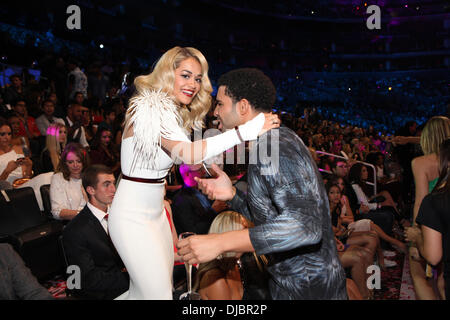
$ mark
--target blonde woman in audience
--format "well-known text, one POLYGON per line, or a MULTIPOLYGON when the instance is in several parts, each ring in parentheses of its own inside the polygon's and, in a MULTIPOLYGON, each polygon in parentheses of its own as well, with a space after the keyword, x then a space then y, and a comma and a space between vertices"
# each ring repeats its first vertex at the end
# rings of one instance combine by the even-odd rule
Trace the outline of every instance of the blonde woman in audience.
MULTIPOLYGON (((424 155, 413 159, 411 165, 415 183, 415 198, 413 214, 413 225, 416 226, 415 220, 419 211, 423 198, 432 191, 439 177, 439 149, 440 145, 446 138, 450 137, 450 119, 443 116, 434 116, 426 124, 420 137, 420 142, 424 155)), ((432 277, 431 267, 426 265, 425 261, 420 255, 416 247, 415 243, 412 243, 410 250, 410 266, 411 274, 417 299, 424 300, 434 300, 439 299, 437 292, 434 291, 432 281, 426 279, 432 277)), ((441 296, 444 296, 444 282, 442 268, 438 268, 439 272, 438 281, 438 287, 441 296)))
MULTIPOLYGON (((202 300, 251 300, 269 299, 269 294, 267 280, 267 275, 264 271, 265 257, 258 257, 253 253, 243 253, 228 252, 209 262, 200 264, 197 271, 193 288, 200 294, 202 300)), ((225 211, 216 216, 209 229, 209 234, 240 230, 251 227, 251 223, 237 212, 231 211, 225 211)))
POLYGON ((46 134, 46 145, 41 154, 41 161, 43 172, 56 171, 58 167, 62 151, 65 147, 67 142, 67 130, 65 125, 60 123, 51 123, 47 129, 46 134))

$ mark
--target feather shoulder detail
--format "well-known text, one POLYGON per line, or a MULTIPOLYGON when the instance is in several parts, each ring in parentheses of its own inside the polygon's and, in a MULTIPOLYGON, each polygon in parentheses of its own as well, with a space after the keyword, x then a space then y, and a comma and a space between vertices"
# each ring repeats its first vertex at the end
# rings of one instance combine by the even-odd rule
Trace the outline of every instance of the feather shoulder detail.
POLYGON ((161 151, 161 137, 173 140, 179 140, 184 134, 181 124, 182 120, 179 114, 178 107, 169 96, 169 95, 161 91, 151 90, 144 90, 144 91, 130 99, 130 106, 128 112, 130 117, 126 127, 133 125, 133 138, 135 153, 144 160, 148 164, 150 168, 155 168, 156 162, 161 151))

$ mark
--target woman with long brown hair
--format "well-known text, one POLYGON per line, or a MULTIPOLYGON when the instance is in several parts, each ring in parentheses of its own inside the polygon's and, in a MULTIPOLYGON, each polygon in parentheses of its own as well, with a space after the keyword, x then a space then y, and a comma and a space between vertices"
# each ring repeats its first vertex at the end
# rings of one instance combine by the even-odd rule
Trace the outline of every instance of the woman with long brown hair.
POLYGON ((68 143, 61 155, 61 159, 58 166, 57 171, 52 177, 50 187, 51 212, 54 218, 60 220, 71 220, 82 210, 88 201, 86 193, 82 186, 81 173, 86 169, 89 164, 88 156, 86 151, 79 143, 68 143))

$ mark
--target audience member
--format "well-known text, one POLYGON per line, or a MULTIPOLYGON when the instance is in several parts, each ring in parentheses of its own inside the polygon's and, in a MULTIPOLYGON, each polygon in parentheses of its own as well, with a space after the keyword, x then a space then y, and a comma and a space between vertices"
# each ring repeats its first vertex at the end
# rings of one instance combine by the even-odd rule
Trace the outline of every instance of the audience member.
POLYGON ((68 95, 69 99, 75 99, 76 93, 81 92, 84 98, 87 98, 87 89, 88 83, 86 75, 82 72, 77 63, 74 59, 70 59, 67 63, 67 66, 69 70, 68 79, 68 95))
MULTIPOLYGON (((420 138, 420 142, 424 155, 413 159, 411 165, 415 183, 415 196, 413 216, 413 225, 416 225, 415 220, 419 211, 420 206, 424 197, 433 190, 439 176, 439 146, 446 138, 450 136, 450 120, 446 117, 440 116, 436 116, 427 121, 420 138)), ((431 267, 426 265, 425 261, 421 258, 415 244, 412 243, 410 249, 410 264, 411 274, 417 298, 421 300, 434 300, 438 299, 438 295, 433 288, 433 284, 431 267)), ((438 284, 442 295, 444 291, 442 273, 440 273, 440 280, 438 284)))
POLYGON ((379 202, 373 201, 377 196, 368 196, 365 190, 367 190, 365 182, 367 180, 368 172, 366 166, 360 163, 356 163, 351 168, 349 174, 349 180, 353 189, 357 196, 359 205, 364 204, 360 211, 360 215, 354 218, 363 218, 372 220, 376 224, 387 234, 392 234, 395 212, 394 208, 389 205, 384 207, 382 204, 389 200, 381 198, 379 202))
POLYGON ((28 139, 32 139, 40 136, 41 134, 37 126, 34 118, 28 115, 28 113, 25 100, 19 100, 14 101, 12 107, 18 117, 20 121, 20 128, 18 134, 20 136, 24 136, 28 138, 28 139))
POLYGON ((81 105, 75 103, 71 103, 67 110, 67 115, 64 120, 68 131, 67 136, 68 142, 76 142, 81 144, 85 148, 90 147, 87 141, 86 136, 85 130, 82 124, 83 120, 82 107, 81 105))
POLYGON ((26 146, 26 152, 30 150, 30 141, 27 136, 21 135, 20 134, 20 124, 21 122, 19 117, 16 112, 13 111, 9 113, 8 112, 7 117, 8 123, 10 124, 12 131, 12 139, 11 141, 12 145, 25 146, 26 146))
POLYGON ((20 99, 25 99, 26 95, 26 90, 23 85, 23 83, 21 78, 18 74, 14 74, 9 77, 9 78, 11 85, 7 87, 4 93, 4 99, 6 104, 12 104, 16 101, 20 99))
MULTIPOLYGON (((340 204, 341 213, 339 218, 341 219, 341 223, 346 226, 353 234, 360 232, 366 232, 371 231, 376 233, 378 237, 384 240, 392 245, 396 249, 402 253, 407 253, 407 249, 406 244, 399 240, 386 234, 383 230, 372 221, 368 219, 360 219, 355 221, 353 213, 349 205, 348 199, 345 194, 345 190, 346 191, 344 182, 342 178, 337 176, 332 176, 327 182, 331 185, 336 185, 339 187, 341 195, 340 204)), ((389 256, 394 255, 390 252, 384 250, 384 254, 389 256)), ((381 258, 382 256, 378 257, 381 258)))
POLYGON ((67 131, 65 125, 58 122, 57 123, 53 123, 47 128, 46 135, 46 145, 41 154, 41 159, 42 172, 46 172, 57 171, 61 157, 62 150, 64 150, 67 142, 67 131))
POLYGON ((62 220, 71 220, 83 209, 87 201, 87 196, 82 186, 81 174, 88 165, 88 155, 81 145, 76 143, 67 144, 62 153, 57 172, 52 176, 50 188, 50 195, 52 215, 55 219, 62 220))
POLYGON ((28 178, 32 178, 32 162, 29 157, 25 157, 24 152, 21 146, 12 144, 12 128, 10 124, 3 119, 0 118, 0 181, 6 181, 12 185, 17 179, 28 178))
POLYGON ((107 166, 111 168, 115 176, 118 176, 120 173, 120 155, 117 151, 113 144, 113 137, 111 131, 105 128, 99 128, 91 144, 90 153, 90 160, 92 164, 102 164, 107 166))
MULTIPOLYGON (((371 299, 373 296, 373 292, 368 289, 367 282, 367 267, 372 264, 367 262, 373 257, 373 253, 369 249, 355 245, 345 245, 339 240, 335 238, 337 248, 340 262, 341 262, 343 268, 350 270, 350 274, 351 278, 355 283, 358 290, 356 296, 360 295, 364 299, 371 299)), ((349 292, 348 281, 347 282, 347 292, 349 292)))
POLYGON ((47 129, 50 125, 51 124, 55 122, 60 123, 64 125, 64 120, 60 118, 54 117, 55 107, 55 103, 51 100, 45 100, 42 104, 42 109, 44 113, 35 120, 36 124, 42 136, 45 136, 47 133, 47 129))
MULTIPOLYGON (((264 268, 267 261, 264 256, 259 257, 254 253, 245 253, 227 252, 209 262, 199 264, 194 283, 193 289, 200 294, 202 300, 261 300, 270 299, 270 294, 268 288, 268 275, 264 268)), ((251 222, 247 220, 239 213, 232 211, 224 211, 216 216, 212 223, 208 233, 215 234, 231 231, 241 230, 252 226, 251 222)))
POLYGON ((54 299, 47 289, 42 286, 33 275, 22 259, 14 250, 11 245, 4 243, 0 243, 0 300, 52 300, 54 299))
POLYGON ((406 235, 408 239, 414 242, 422 255, 430 264, 436 266, 443 262, 445 285, 444 283, 445 291, 440 290, 441 297, 450 301, 450 263, 449 259, 450 255, 449 244, 450 224, 448 212, 450 205, 450 139, 448 139, 441 144, 439 152, 439 176, 437 182, 429 194, 424 197, 421 203, 416 220, 420 227, 415 226, 406 230, 406 235))
POLYGON ((108 209, 113 199, 115 192, 115 178, 112 171, 108 167, 101 165, 92 165, 85 170, 82 175, 82 182, 89 199, 87 205, 67 225, 63 231, 63 243, 69 265, 76 265, 80 268, 81 280, 81 288, 72 291, 85 299, 92 299, 111 300, 129 289, 129 278, 122 261, 108 235, 108 209))
POLYGON ((195 165, 191 165, 181 164, 179 170, 184 183, 183 187, 175 194, 172 200, 173 220, 178 233, 189 232, 194 232, 197 234, 207 234, 210 226, 217 214, 228 208, 225 202, 217 200, 212 202, 201 192, 198 189, 198 185, 194 178, 197 177, 201 178, 206 176, 206 172, 201 164, 195 165))

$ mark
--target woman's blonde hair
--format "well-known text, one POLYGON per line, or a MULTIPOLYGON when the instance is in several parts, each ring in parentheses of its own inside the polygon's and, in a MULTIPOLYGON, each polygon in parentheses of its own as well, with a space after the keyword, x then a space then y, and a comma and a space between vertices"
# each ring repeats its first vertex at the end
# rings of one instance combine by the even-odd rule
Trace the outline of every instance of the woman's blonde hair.
POLYGON ((60 123, 53 123, 47 128, 46 135, 46 146, 44 150, 48 150, 50 158, 52 162, 55 171, 58 167, 60 158, 62 151, 65 147, 67 142, 67 134, 65 140, 61 144, 59 141, 60 130, 63 128, 67 129, 65 125, 60 123))
MULTIPOLYGON (((147 89, 160 90, 172 97, 175 78, 175 70, 180 66, 181 62, 189 58, 194 58, 200 63, 202 71, 202 79, 201 86, 199 91, 190 104, 190 105, 179 109, 180 116, 183 122, 183 128, 189 132, 193 129, 200 130, 203 126, 203 120, 211 106, 211 94, 213 90, 208 74, 209 65, 206 59, 200 51, 191 47, 182 47, 176 46, 165 53, 157 62, 153 70, 150 74, 136 77, 134 84, 138 95, 147 89)), ((128 127, 128 122, 130 117, 127 116, 125 120, 125 127, 128 127)))
MULTIPOLYGON (((217 215, 213 221, 210 227, 208 234, 242 230, 249 227, 253 225, 239 213, 234 211, 224 211, 217 215)), ((208 271, 215 268, 219 268, 223 270, 228 270, 235 266, 236 262, 235 258, 236 254, 235 252, 226 252, 217 258, 209 262, 199 264, 193 288, 196 290, 199 288, 202 276, 208 271)))
POLYGON ((425 155, 434 154, 438 155, 440 146, 443 141, 450 137, 450 119, 444 116, 434 116, 427 122, 421 134, 420 140, 420 144, 425 155))

